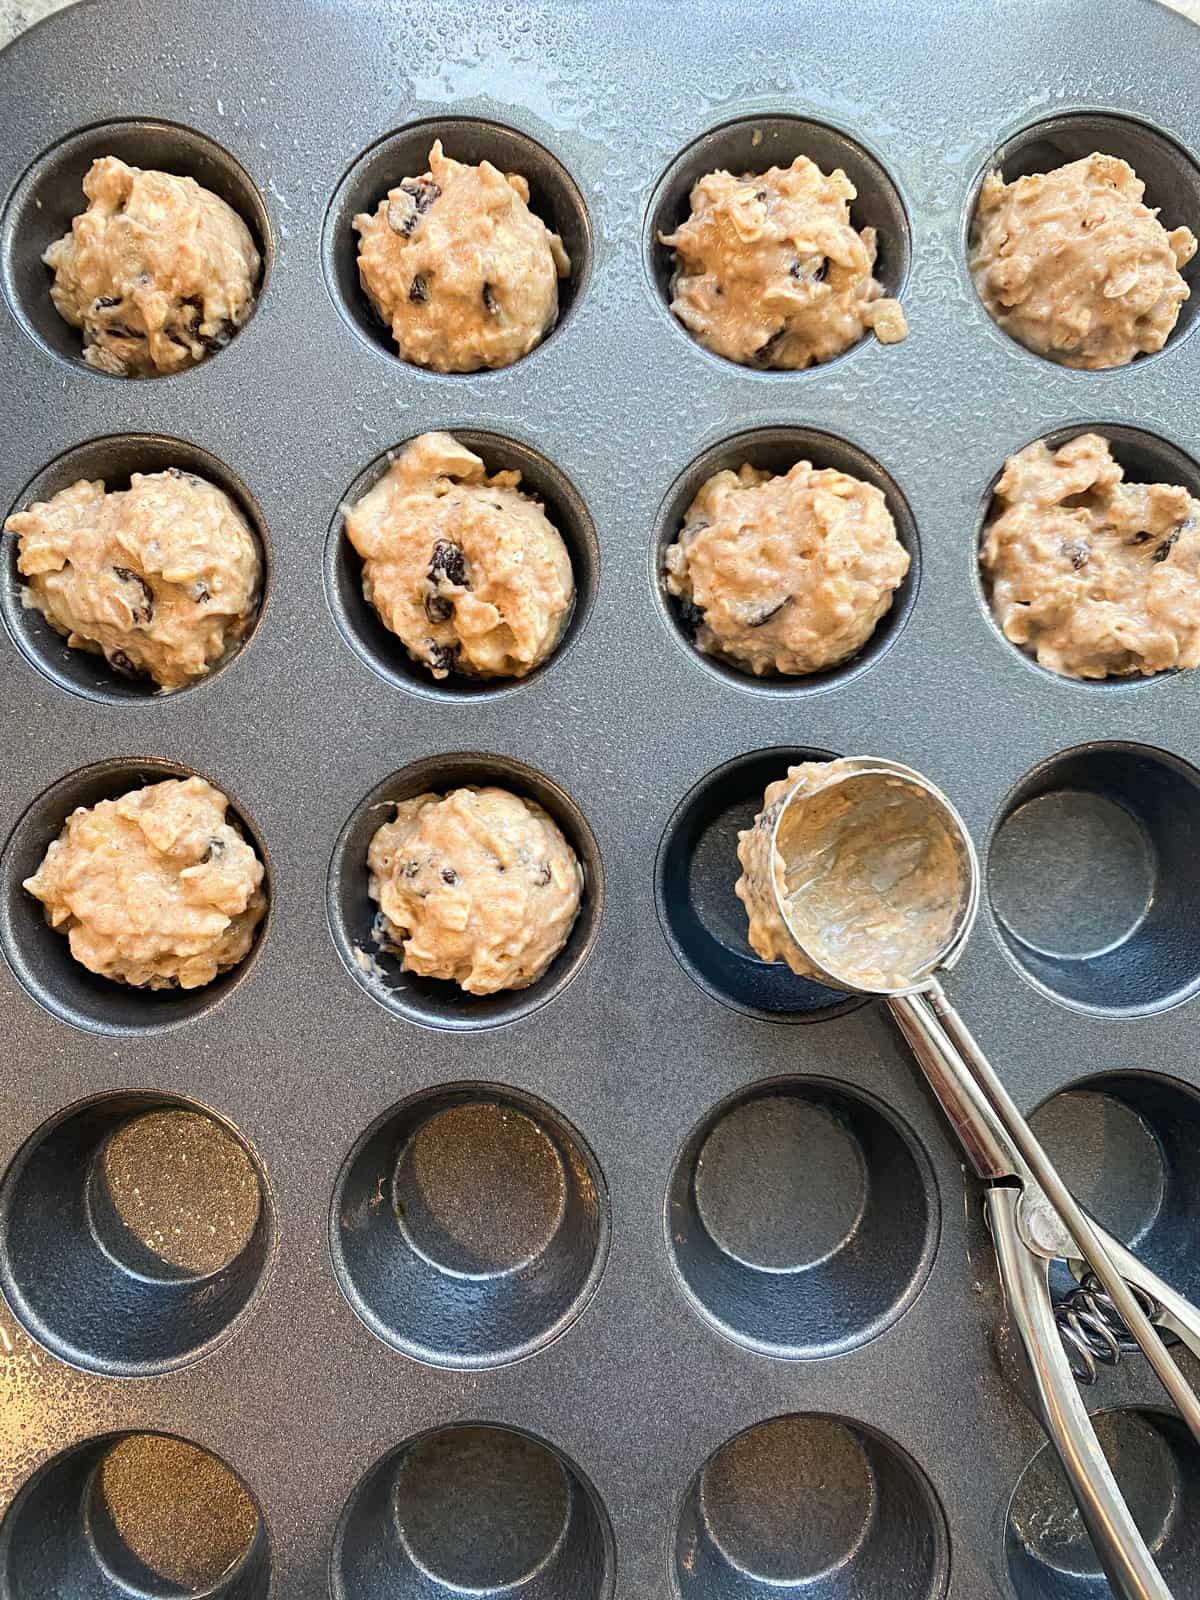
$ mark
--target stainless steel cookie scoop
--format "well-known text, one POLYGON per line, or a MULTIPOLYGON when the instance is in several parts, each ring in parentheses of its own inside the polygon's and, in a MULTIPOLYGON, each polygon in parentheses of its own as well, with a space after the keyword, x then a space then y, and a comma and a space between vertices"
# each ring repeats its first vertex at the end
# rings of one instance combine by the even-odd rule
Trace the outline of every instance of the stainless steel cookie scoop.
POLYGON ((936 1094, 979 1178, 987 1184, 986 1207, 1010 1321, 1018 1336, 1030 1387, 1030 1403, 1053 1443, 1111 1586, 1123 1600, 1172 1600, 1116 1482, 1076 1386, 1135 1340, 1200 1444, 1200 1403, 1157 1330, 1176 1337, 1200 1358, 1200 1312, 1083 1212, 952 1005, 935 975, 957 961, 973 928, 980 897, 979 861, 964 823, 945 795, 917 771, 884 759, 857 757, 828 764, 827 772, 800 783, 761 814, 746 876, 738 890, 752 916, 769 918, 769 936, 794 969, 841 990, 884 998, 936 1094), (1055 1307, 1049 1288, 1050 1263, 1063 1259, 1084 1284, 1067 1307, 1055 1307))

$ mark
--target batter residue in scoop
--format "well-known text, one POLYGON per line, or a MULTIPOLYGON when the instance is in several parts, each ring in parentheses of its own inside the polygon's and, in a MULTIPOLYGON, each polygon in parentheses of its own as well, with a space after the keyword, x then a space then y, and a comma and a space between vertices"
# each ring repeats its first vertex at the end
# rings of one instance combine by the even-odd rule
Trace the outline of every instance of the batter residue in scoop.
POLYGON ((400 355, 408 361, 443 373, 506 367, 536 347, 553 327, 558 317, 558 281, 570 275, 571 263, 560 238, 529 208, 529 186, 524 176, 502 173, 486 160, 474 167, 446 157, 439 140, 431 148, 428 173, 404 179, 381 200, 375 212, 356 215, 352 225, 359 235, 358 264, 363 291, 390 330, 400 355))
POLYGON ((489 475, 482 460, 446 433, 427 433, 406 445, 383 478, 345 512, 345 533, 362 560, 363 593, 386 627, 400 638, 411 657, 441 680, 453 670, 480 677, 522 677, 548 658, 559 642, 575 602, 574 576, 567 548, 539 502, 519 489, 521 474, 514 470, 489 475))
POLYGON ((723 170, 704 175, 691 190, 691 214, 672 234, 659 234, 660 243, 675 251, 671 310, 702 345, 735 362, 764 368, 795 369, 831 359, 858 341, 872 328, 884 344, 902 340, 908 331, 902 308, 873 276, 878 244, 874 228, 854 229, 849 209, 858 191, 840 168, 828 175, 802 154, 788 168, 737 177, 723 170))
POLYGON ((265 912, 264 869, 251 845, 225 819, 228 799, 204 779, 166 780, 72 812, 25 889, 43 903, 49 925, 67 936, 72 957, 95 974, 136 987, 193 989, 205 985, 246 957, 265 912))
POLYGON ((825 971, 854 989, 899 989, 931 970, 950 942, 957 923, 966 867, 954 835, 904 781, 859 783, 851 763, 837 760, 799 764, 765 791, 762 810, 753 827, 739 834, 738 857, 744 871, 734 887, 748 913, 750 946, 766 961, 784 960, 798 975, 820 979, 821 975, 804 956, 807 949, 825 971), (810 797, 801 808, 789 811, 786 837, 776 837, 776 824, 787 800, 797 792, 810 797), (783 898, 802 949, 780 913, 776 892, 783 898))
POLYGON ((394 818, 375 833, 368 851, 369 893, 380 907, 384 934, 401 952, 403 969, 424 976, 453 981, 470 994, 482 995, 530 986, 543 974, 567 942, 580 908, 584 879, 579 860, 554 820, 536 804, 499 787, 462 787, 442 796, 429 793, 396 804, 394 818))
POLYGON ((756 674, 802 675, 829 668, 855 655, 871 636, 911 564, 880 489, 845 473, 800 461, 780 477, 744 464, 737 473, 726 469, 706 481, 689 507, 678 539, 665 553, 665 588, 693 610, 696 647, 756 674))
POLYGON ((998 326, 1033 351, 1070 367, 1096 369, 1125 365, 1140 353, 1162 349, 1190 292, 1179 271, 1196 252, 1197 239, 1186 225, 1169 232, 1142 200, 1145 186, 1125 161, 1097 152, 1043 175, 1024 176, 1007 185, 999 172, 991 172, 984 181, 974 221, 970 266, 979 294, 998 326))
POLYGON ((50 294, 60 315, 83 334, 85 361, 98 369, 118 376, 143 376, 174 372, 196 363, 228 342, 252 311, 262 261, 243 219, 225 201, 190 178, 131 166, 110 155, 95 160, 82 182, 88 209, 74 218, 70 233, 48 247, 43 258, 56 274, 50 294))
POLYGON ((250 630, 257 608, 263 574, 257 544, 240 511, 221 489, 192 474, 171 468, 154 474, 132 474, 129 490, 106 492, 104 482, 81 480, 46 500, 8 518, 4 527, 19 538, 18 570, 28 581, 22 597, 26 605, 41 612, 71 647, 102 654, 120 673, 148 675, 164 690, 174 690, 207 674, 250 630))
POLYGON ((1083 433, 1053 452, 1040 440, 1009 458, 995 491, 996 508, 981 544, 980 563, 989 583, 991 607, 1007 639, 1034 654, 1041 665, 1066 676, 1093 679, 1200 665, 1200 502, 1179 485, 1126 483, 1104 437, 1083 433))

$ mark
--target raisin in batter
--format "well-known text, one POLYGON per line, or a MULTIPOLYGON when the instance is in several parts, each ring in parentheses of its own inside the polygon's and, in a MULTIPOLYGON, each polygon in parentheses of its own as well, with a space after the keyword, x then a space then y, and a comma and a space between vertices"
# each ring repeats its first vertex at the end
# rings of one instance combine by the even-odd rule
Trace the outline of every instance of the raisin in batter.
POLYGON ((228 798, 201 777, 164 781, 73 811, 34 875, 24 881, 24 889, 43 903, 48 923, 67 937, 72 956, 91 972, 134 987, 194 989, 245 959, 265 912, 264 869, 252 846, 225 820, 228 798))
POLYGON ((999 172, 991 172, 984 181, 974 221, 971 269, 979 294, 990 314, 1004 331, 1035 352, 1072 368, 1099 369, 1129 364, 1138 354, 1160 350, 1175 327, 1181 305, 1190 295, 1180 270, 1196 252, 1197 239, 1185 225, 1169 232, 1143 201, 1144 185, 1126 161, 1095 153, 1047 173, 1022 177, 1007 185, 999 172))
POLYGON ((827 668, 854 656, 871 636, 911 565, 880 489, 850 475, 801 461, 779 477, 745 463, 737 473, 726 469, 707 480, 688 509, 679 538, 665 553, 667 592, 681 599, 695 626, 696 647, 755 674, 803 675, 827 668))
POLYGON ((18 570, 27 581, 22 601, 41 612, 71 647, 101 654, 122 674, 150 676, 163 690, 175 690, 207 674, 248 633, 257 609, 263 573, 257 543, 238 508, 224 492, 206 480, 175 467, 154 474, 132 474, 129 489, 107 492, 103 481, 80 480, 47 500, 9 517, 4 526, 19 539, 18 570))
POLYGON ((908 330, 902 309, 873 276, 878 244, 874 228, 854 229, 849 211, 858 191, 840 168, 828 175, 802 154, 788 168, 736 177, 723 169, 703 176, 692 189, 690 216, 672 233, 658 238, 675 252, 671 310, 701 344, 734 362, 764 368, 797 369, 838 356, 872 328, 883 343, 902 341, 908 330))
POLYGON ((441 372, 467 372, 510 365, 536 347, 553 327, 558 317, 558 280, 568 277, 572 266, 560 239, 529 208, 529 185, 522 175, 502 173, 486 160, 474 167, 447 158, 439 140, 431 149, 427 174, 405 179, 381 200, 376 211, 355 216, 353 226, 360 236, 358 259, 362 288, 391 333, 402 359, 441 372))
POLYGON ((430 793, 396 804, 394 818, 375 833, 368 851, 369 893, 380 906, 384 935, 401 952, 403 970, 454 982, 470 994, 482 995, 530 986, 543 974, 566 943, 580 909, 584 880, 579 860, 554 820, 538 805, 499 787, 462 787, 442 796, 430 793))
POLYGON ((554 652, 571 613, 575 594, 573 570, 565 544, 539 502, 519 489, 520 472, 507 470, 489 476, 482 460, 446 433, 427 433, 409 442, 380 481, 345 512, 345 533, 363 561, 363 591, 386 627, 400 638, 411 657, 441 680, 453 670, 484 678, 524 676, 554 652))
POLYGON ((251 234, 240 216, 223 200, 191 178, 133 167, 110 155, 94 161, 83 182, 88 208, 74 219, 70 233, 50 246, 42 258, 56 273, 51 295, 60 316, 83 333, 84 360, 98 369, 121 377, 171 373, 192 365, 226 345, 252 312, 261 262, 251 234))
POLYGON ((1035 656, 1041 665, 1068 677, 1095 679, 1200 665, 1200 502, 1179 485, 1127 483, 1104 437, 1083 433, 1053 452, 1040 440, 1009 458, 995 491, 995 508, 979 553, 994 613, 1006 637, 1035 656))

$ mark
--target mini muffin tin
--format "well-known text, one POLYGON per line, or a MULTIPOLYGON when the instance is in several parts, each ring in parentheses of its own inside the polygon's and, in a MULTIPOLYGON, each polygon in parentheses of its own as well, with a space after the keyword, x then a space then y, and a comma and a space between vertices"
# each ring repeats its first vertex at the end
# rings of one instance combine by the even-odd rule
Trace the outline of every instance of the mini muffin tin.
MULTIPOLYGON (((233 492, 263 544, 266 592, 257 628, 209 681, 163 697, 67 650, 19 601, 13 540, 4 541, 0 962, 0 1598, 30 1600, 202 1595, 214 1600, 500 1600, 1091 1600, 1106 1588, 1017 1385, 978 1199, 952 1139, 884 1014, 756 960, 734 892, 736 835, 788 762, 861 751, 915 764, 961 807, 986 862, 987 908, 955 980, 955 998, 1086 1203, 1189 1295, 1200 1292, 1200 1065, 1194 1045, 1200 977, 1200 678, 1081 685, 1052 677, 1003 640, 987 613, 975 548, 1003 458, 1037 437, 1097 427, 1130 468, 1200 482, 1200 281, 1166 350, 1113 373, 1058 369, 1006 338, 976 298, 964 254, 974 194, 998 151, 1009 176, 1099 148, 1130 156, 1167 221, 1200 230, 1200 36, 1154 4, 858 6, 567 4, 491 8, 303 1, 256 8, 95 0, 34 27, 0 57, 0 366, 8 399, 0 458, 0 512, 87 474, 116 482, 175 461, 233 492), (364 608, 340 515, 408 438, 443 427, 543 495, 572 550, 580 596, 563 647, 523 683, 424 678, 364 608), (702 476, 745 459, 783 467, 802 454, 880 484, 914 564, 864 655, 811 681, 756 680, 697 656, 656 574, 702 476), (879 278, 904 301, 911 335, 798 374, 743 370, 699 348, 666 310, 670 262, 656 242, 706 167, 785 164, 799 151, 846 167, 880 236, 879 278), (249 960, 207 990, 151 996, 90 979, 20 886, 73 806, 188 771, 217 783, 266 865, 271 908, 249 960), (529 990, 480 1000, 406 974, 372 946, 364 849, 393 799, 457 783, 499 781, 555 814, 587 867, 585 908, 560 960, 529 990), (358 291, 350 218, 423 164, 434 136, 455 156, 521 171, 575 264, 552 336, 510 370, 443 377, 402 364, 358 291), (103 152, 197 176, 241 211, 265 258, 259 307, 227 348, 193 371, 131 382, 91 371, 50 303, 40 251, 69 224, 89 159, 103 152)), ((1200 1456, 1133 1358, 1088 1391, 1120 1477, 1179 1600, 1200 1597, 1200 1456)))

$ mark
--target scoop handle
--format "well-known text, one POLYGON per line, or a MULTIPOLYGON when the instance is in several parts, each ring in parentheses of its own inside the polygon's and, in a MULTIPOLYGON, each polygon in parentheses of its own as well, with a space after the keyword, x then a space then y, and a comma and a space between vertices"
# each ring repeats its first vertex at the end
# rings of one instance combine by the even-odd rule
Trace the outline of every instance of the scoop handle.
POLYGON ((1057 1454, 1091 1540, 1114 1593, 1122 1600, 1173 1600, 1124 1499, 1094 1429, 1059 1336, 1048 1282, 1049 1261, 1030 1252, 1020 1232, 1020 1189, 997 1185, 986 1190, 985 1201, 1010 1323, 1018 1336, 1034 1409, 1057 1454))

